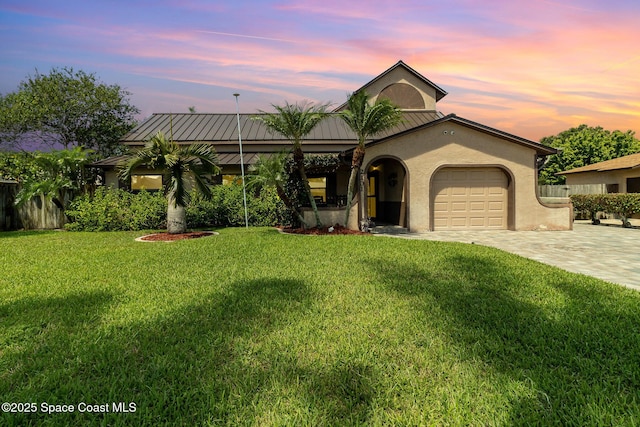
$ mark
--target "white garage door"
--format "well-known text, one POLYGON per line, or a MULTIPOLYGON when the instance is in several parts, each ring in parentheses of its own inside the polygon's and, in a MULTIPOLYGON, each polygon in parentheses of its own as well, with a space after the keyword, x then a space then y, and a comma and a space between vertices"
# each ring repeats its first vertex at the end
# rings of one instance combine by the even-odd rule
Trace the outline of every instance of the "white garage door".
POLYGON ((507 229, 508 197, 507 189, 508 183, 506 174, 498 168, 444 168, 437 172, 433 182, 434 206, 434 230, 457 229, 507 229))

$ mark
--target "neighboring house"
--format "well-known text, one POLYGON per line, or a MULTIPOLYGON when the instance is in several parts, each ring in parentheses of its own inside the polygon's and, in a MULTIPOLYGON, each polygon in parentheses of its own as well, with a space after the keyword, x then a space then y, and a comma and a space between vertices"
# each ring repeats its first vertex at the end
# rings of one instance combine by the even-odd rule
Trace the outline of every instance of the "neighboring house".
POLYGON ((605 185, 608 193, 640 193, 640 153, 629 155, 573 169, 557 173, 557 175, 566 175, 566 186, 575 185, 605 185))
MULTIPOLYGON (((448 93, 400 61, 362 87, 371 97, 372 103, 379 97, 386 97, 404 110, 404 122, 391 131, 368 142, 364 165, 368 181, 365 186, 368 216, 378 223, 400 225, 412 231, 425 231, 451 229, 566 230, 572 227, 571 204, 544 205, 537 195, 537 166, 543 157, 555 153, 556 149, 453 115, 445 116, 436 110, 436 103, 448 93)), ((223 174, 219 181, 229 180, 240 174, 240 164, 236 114, 154 114, 122 139, 122 143, 133 148, 142 146, 147 139, 160 130, 181 144, 204 142, 213 144, 218 152, 223 174)), ((342 221, 349 173, 351 151, 357 143, 357 138, 337 115, 333 113, 304 140, 303 147, 306 154, 340 153, 345 163, 336 171, 314 171, 309 174, 314 195, 321 204, 321 213, 325 223, 332 224, 342 221)), ((253 164, 260 153, 273 153, 291 147, 289 141, 269 133, 261 121, 251 120, 256 114, 241 114, 240 119, 245 165, 253 164)), ((161 188, 160 174, 142 170, 132 177, 131 188, 161 188)), ((98 163, 106 172, 106 185, 118 186, 118 181, 114 168, 121 159, 113 158, 98 163)), ((350 227, 355 229, 359 223, 357 205, 350 227)))

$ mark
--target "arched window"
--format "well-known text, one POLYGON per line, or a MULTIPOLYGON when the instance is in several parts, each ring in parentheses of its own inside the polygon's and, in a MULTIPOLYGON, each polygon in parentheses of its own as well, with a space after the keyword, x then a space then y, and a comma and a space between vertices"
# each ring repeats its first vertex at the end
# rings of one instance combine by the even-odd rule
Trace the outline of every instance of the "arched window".
POLYGON ((402 109, 425 109, 425 103, 419 91, 414 87, 406 83, 394 83, 382 90, 379 96, 381 98, 386 98, 402 109))

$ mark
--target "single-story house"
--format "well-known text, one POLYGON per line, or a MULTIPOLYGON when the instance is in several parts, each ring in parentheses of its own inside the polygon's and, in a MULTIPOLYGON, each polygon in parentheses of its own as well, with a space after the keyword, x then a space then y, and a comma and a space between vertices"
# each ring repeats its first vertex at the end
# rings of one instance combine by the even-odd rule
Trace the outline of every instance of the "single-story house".
MULTIPOLYGON (((367 91, 373 103, 379 97, 388 98, 403 110, 404 121, 394 129, 367 142, 363 168, 366 173, 366 209, 359 209, 356 204, 349 227, 356 228, 365 215, 378 223, 398 225, 414 232, 453 229, 563 230, 572 228, 572 210, 569 201, 553 205, 542 203, 537 192, 538 166, 545 157, 556 152, 553 148, 451 114, 443 116, 435 105, 448 93, 403 62, 400 61, 359 89, 367 91)), ((133 148, 142 146, 146 140, 159 131, 169 135, 179 144, 202 142, 213 144, 219 156, 223 182, 241 173, 236 113, 218 114, 187 113, 183 114, 154 114, 122 138, 122 143, 133 148)), ((340 153, 345 163, 337 170, 309 174, 314 195, 321 203, 321 215, 326 224, 340 223, 344 217, 342 206, 346 200, 351 151, 357 143, 357 137, 336 114, 332 114, 319 124, 304 141, 303 148, 306 154, 340 153)), ((290 142, 280 136, 271 134, 261 121, 251 119, 257 114, 240 114, 240 124, 245 166, 254 163, 260 153, 272 153, 290 147, 290 142)), ((143 170, 132 177, 131 188, 161 188, 161 175, 143 170)), ((106 184, 115 186, 119 184, 114 167, 120 159, 112 158, 98 163, 106 172, 106 184)), ((343 103, 335 112, 346 107, 343 103)))
POLYGON ((606 186, 607 193, 640 193, 640 153, 629 155, 557 173, 557 175, 562 175, 566 176, 566 185, 589 185, 600 184, 606 186))

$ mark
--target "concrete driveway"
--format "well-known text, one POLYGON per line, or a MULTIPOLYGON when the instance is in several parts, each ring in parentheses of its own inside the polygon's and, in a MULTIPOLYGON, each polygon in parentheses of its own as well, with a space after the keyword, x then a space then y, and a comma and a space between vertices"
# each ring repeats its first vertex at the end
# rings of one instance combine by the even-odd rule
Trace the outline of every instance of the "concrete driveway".
POLYGON ((558 267, 571 272, 580 273, 638 290, 640 290, 640 228, 625 229, 617 225, 593 225, 588 221, 575 221, 573 231, 440 231, 424 233, 412 233, 396 235, 394 237, 443 241, 451 241, 484 245, 493 247, 558 267))

